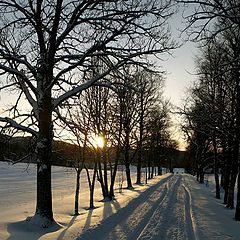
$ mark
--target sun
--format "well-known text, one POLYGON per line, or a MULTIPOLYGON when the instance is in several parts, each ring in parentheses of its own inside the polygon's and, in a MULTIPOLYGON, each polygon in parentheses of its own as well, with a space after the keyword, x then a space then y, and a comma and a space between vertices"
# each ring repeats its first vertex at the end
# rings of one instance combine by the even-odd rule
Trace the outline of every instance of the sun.
POLYGON ((96 136, 95 140, 97 147, 103 148, 104 146, 104 140, 102 136, 96 136))

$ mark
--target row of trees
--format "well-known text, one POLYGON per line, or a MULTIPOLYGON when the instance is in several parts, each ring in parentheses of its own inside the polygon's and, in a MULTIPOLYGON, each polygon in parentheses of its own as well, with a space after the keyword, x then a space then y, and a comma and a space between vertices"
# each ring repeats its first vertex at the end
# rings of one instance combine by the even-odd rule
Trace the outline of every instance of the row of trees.
MULTIPOLYGON (((70 127, 74 133, 78 134, 69 121, 70 111, 73 118, 85 122, 77 125, 84 127, 80 130, 82 136, 76 138, 83 147, 87 144, 87 137, 90 129, 94 134, 103 136, 107 146, 111 146, 110 141, 116 142, 116 155, 120 154, 120 139, 124 138, 124 158, 128 179, 128 186, 131 187, 129 167, 131 154, 132 136, 137 128, 134 115, 136 102, 134 98, 140 99, 139 118, 139 135, 135 136, 135 146, 142 149, 141 144, 143 144, 146 101, 147 96, 140 94, 147 94, 144 83, 138 89, 139 94, 135 95, 129 90, 142 82, 134 82, 139 76, 131 77, 132 66, 136 66, 146 69, 152 68, 149 56, 157 56, 167 53, 177 46, 171 39, 167 26, 167 20, 173 13, 173 0, 149 0, 143 1, 139 0, 115 1, 85 0, 79 1, 59 0, 55 1, 45 0, 12 0, 8 1, 0 0, 0 66, 1 84, 0 91, 8 90, 15 94, 16 103, 9 110, 9 115, 0 116, 1 126, 5 129, 13 129, 33 135, 36 140, 35 151, 37 155, 37 201, 35 214, 31 221, 46 227, 53 223, 51 180, 52 150, 52 144, 56 126, 56 122, 64 122, 70 127), (115 105, 116 112, 108 108, 109 100, 112 100, 113 108, 115 100, 121 104, 115 105), (69 107, 73 108, 73 103, 78 100, 78 114, 73 113, 69 107), (129 84, 125 81, 118 81, 125 78, 134 83, 129 84), (91 125, 92 129, 84 126, 91 125), (91 91, 85 91, 91 87, 91 91), (90 124, 94 120, 94 126, 90 124), (81 117, 77 117, 79 113, 81 117)), ((104 178, 101 182, 107 197, 107 183, 104 178)), ((139 170, 142 156, 141 149, 138 154, 139 170)), ((94 163, 94 169, 100 168, 102 164, 94 163)), ((157 108, 154 114, 159 115, 157 108)))
POLYGON ((59 114, 61 122, 57 122, 60 128, 65 130, 58 136, 66 140, 70 140, 74 143, 78 143, 78 147, 76 151, 76 161, 74 161, 77 177, 75 205, 75 214, 78 214, 78 203, 80 175, 83 168, 87 171, 90 193, 90 208, 94 208, 94 188, 96 177, 100 183, 104 200, 112 200, 114 196, 114 186, 119 164, 124 165, 128 189, 133 189, 130 168, 133 164, 137 166, 137 184, 142 183, 141 171, 143 166, 148 167, 149 171, 148 178, 153 178, 154 167, 158 167, 158 174, 161 174, 161 165, 166 157, 163 152, 172 147, 173 140, 171 140, 169 129, 170 125, 169 112, 169 104, 162 99, 162 84, 163 80, 161 74, 140 70, 132 67, 125 73, 123 79, 118 75, 118 84, 110 88, 103 86, 103 82, 98 86, 93 86, 80 95, 70 101, 60 110, 59 114), (93 169, 92 176, 89 171, 89 166, 93 169), (94 156, 93 152, 94 147, 96 151, 94 156), (89 157, 92 159, 89 164, 89 157))
POLYGON ((197 39, 201 40, 200 49, 200 55, 196 58, 197 72, 197 80, 190 92, 190 97, 188 98, 183 112, 185 116, 185 123, 183 127, 189 142, 188 150, 192 153, 192 157, 195 159, 194 166, 197 176, 200 182, 204 182, 204 174, 208 168, 214 169, 216 188, 216 198, 220 198, 220 185, 224 190, 224 202, 228 208, 234 208, 234 189, 238 178, 238 186, 237 201, 235 215, 235 220, 240 220, 240 186, 239 167, 240 113, 240 20, 239 16, 240 2, 236 1, 209 0, 205 2, 199 1, 183 1, 181 2, 195 4, 197 7, 195 13, 188 18, 190 24, 188 30, 195 26, 195 32, 190 31, 197 39), (221 182, 218 176, 221 171, 221 182), (211 21, 213 24, 209 25, 211 21))

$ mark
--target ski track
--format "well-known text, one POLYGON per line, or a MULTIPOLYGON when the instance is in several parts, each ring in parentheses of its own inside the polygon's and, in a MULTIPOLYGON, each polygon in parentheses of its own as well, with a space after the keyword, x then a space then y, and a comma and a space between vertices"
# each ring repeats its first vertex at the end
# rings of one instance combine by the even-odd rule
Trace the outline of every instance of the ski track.
POLYGON ((183 184, 183 188, 184 188, 186 194, 185 195, 185 214, 186 230, 188 235, 190 236, 194 236, 193 240, 198 240, 199 238, 197 232, 196 222, 193 214, 192 207, 192 199, 190 191, 188 187, 187 188, 185 184, 183 184))
POLYGON ((122 240, 123 239, 131 240, 135 239, 140 240, 170 240, 198 240, 196 233, 196 228, 192 212, 191 199, 191 194, 188 188, 184 184, 184 179, 183 175, 172 175, 153 186, 144 192, 137 198, 133 200, 130 204, 113 215, 94 228, 86 231, 82 233, 78 240, 96 239, 109 240, 118 239, 122 240))

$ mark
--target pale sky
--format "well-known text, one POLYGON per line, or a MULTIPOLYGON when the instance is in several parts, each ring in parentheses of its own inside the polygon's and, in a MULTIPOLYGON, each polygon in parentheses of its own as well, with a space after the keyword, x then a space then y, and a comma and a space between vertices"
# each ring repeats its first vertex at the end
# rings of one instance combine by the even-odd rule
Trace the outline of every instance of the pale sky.
POLYGON ((193 43, 188 42, 178 49, 173 52, 174 57, 170 57, 168 61, 162 63, 163 68, 168 72, 165 83, 165 96, 171 100, 172 104, 177 105, 175 106, 180 106, 185 94, 186 88, 192 85, 193 81, 196 77, 194 74, 195 70, 194 69, 194 59, 196 52, 196 50, 193 43))
MULTIPOLYGON (((183 104, 187 89, 191 86, 196 78, 195 74, 195 65, 194 60, 197 53, 197 47, 196 49, 197 44, 192 42, 187 42, 183 43, 183 39, 187 37, 183 33, 180 39, 180 29, 184 29, 184 26, 181 12, 177 13, 179 14, 174 15, 170 22, 171 26, 171 31, 175 40, 184 45, 177 49, 172 52, 173 57, 169 57, 167 61, 159 62, 159 63, 168 73, 166 77, 165 84, 165 89, 164 94, 167 99, 170 99, 170 101, 174 106, 179 107, 183 106, 183 104)), ((175 138, 180 144, 180 149, 184 149, 184 145, 182 135, 179 131, 175 131, 175 138)), ((173 121, 176 123, 180 121, 178 115, 173 115, 173 121)), ((191 11, 191 8, 189 6, 188 11, 191 11)))
MULTIPOLYGON (((165 88, 164 95, 166 99, 169 99, 172 104, 177 107, 183 107, 184 99, 186 94, 186 90, 192 85, 195 78, 194 73, 194 59, 196 51, 193 43, 185 43, 182 47, 178 49, 173 52, 174 58, 172 57, 167 61, 162 63, 163 68, 168 72, 165 82, 165 88)), ((178 126, 174 126, 174 138, 180 143, 179 149, 184 150, 186 145, 183 140, 183 137, 180 131, 178 126)), ((178 125, 180 118, 177 114, 172 114, 172 120, 174 124, 178 125)))
MULTIPOLYGON (((185 28, 184 20, 182 16, 183 11, 180 7, 178 13, 174 14, 172 18, 171 18, 169 22, 173 39, 177 41, 180 44, 182 44, 182 46, 172 52, 173 57, 169 57, 167 61, 160 63, 163 67, 169 74, 167 76, 165 86, 165 93, 166 97, 170 98, 172 103, 177 106, 181 105, 181 101, 184 97, 184 94, 187 87, 192 84, 193 80, 197 77, 194 76, 194 59, 196 55, 196 44, 189 41, 184 43, 182 39, 186 40, 187 38, 186 34, 184 33, 181 34, 181 30, 185 28)), ((189 5, 187 9, 185 9, 185 13, 184 15, 188 14, 193 11, 193 6, 189 5)))

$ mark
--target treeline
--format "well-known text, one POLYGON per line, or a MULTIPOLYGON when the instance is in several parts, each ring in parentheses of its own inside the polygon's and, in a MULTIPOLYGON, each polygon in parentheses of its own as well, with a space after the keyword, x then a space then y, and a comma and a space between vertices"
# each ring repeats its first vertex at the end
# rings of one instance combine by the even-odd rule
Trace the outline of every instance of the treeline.
POLYGON ((197 79, 190 91, 185 105, 182 111, 185 117, 185 121, 183 128, 189 143, 188 150, 193 160, 193 168, 199 182, 204 183, 204 173, 214 171, 216 187, 216 198, 220 199, 221 192, 220 189, 224 189, 223 203, 228 207, 232 209, 236 207, 235 216, 235 220, 240 220, 240 189, 239 166, 240 118, 240 36, 239 11, 239 2, 233 1, 208 1, 208 3, 197 3, 197 1, 192 1, 199 5, 199 9, 205 9, 204 13, 200 11, 194 14, 195 18, 191 23, 195 25, 200 17, 210 20, 210 16, 215 22, 211 27, 207 25, 203 26, 199 32, 198 38, 200 38, 199 49, 199 53, 196 59, 197 79), (235 206, 234 200, 235 188, 237 183, 237 201, 235 206))

